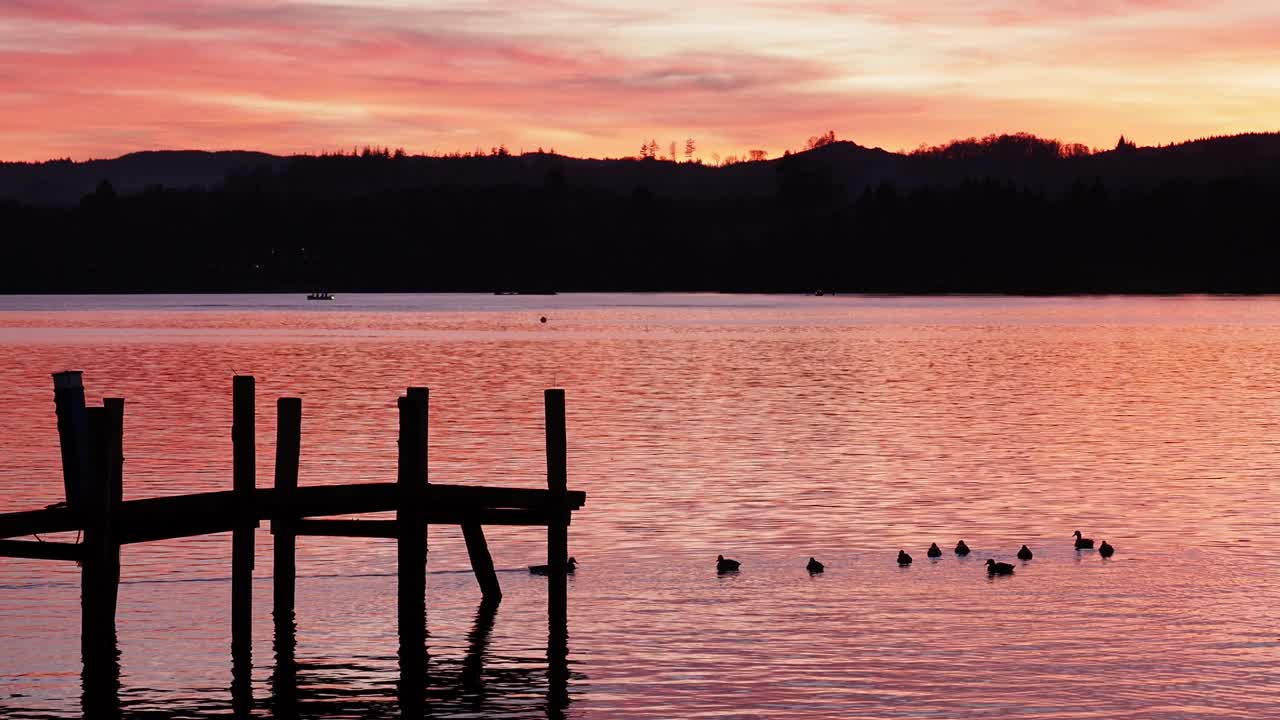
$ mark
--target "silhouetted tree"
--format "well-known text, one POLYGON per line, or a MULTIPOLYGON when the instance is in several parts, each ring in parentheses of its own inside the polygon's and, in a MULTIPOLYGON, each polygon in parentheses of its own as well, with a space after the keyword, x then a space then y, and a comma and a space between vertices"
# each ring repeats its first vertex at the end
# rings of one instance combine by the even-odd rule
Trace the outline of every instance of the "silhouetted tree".
POLYGON ((816 149, 836 142, 836 136, 834 130, 830 130, 826 133, 818 136, 809 137, 807 144, 807 149, 816 149))

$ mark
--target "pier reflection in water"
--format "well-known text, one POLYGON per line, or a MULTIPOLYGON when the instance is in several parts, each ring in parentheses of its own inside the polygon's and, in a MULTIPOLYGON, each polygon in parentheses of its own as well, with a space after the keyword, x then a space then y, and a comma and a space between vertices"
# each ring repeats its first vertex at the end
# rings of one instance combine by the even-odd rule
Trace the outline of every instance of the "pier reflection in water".
POLYGON ((81 708, 85 718, 122 718, 160 715, 196 718, 225 717, 228 711, 238 717, 320 718, 500 716, 518 718, 563 718, 570 701, 569 682, 574 675, 568 657, 567 628, 550 626, 546 658, 500 656, 493 667, 488 664, 492 633, 498 621, 500 603, 482 601, 476 609, 474 623, 466 638, 466 654, 460 659, 427 655, 425 665, 409 667, 390 656, 379 659, 399 667, 400 676, 386 672, 385 664, 368 662, 368 658, 346 662, 298 658, 297 624, 292 617, 275 624, 274 657, 266 696, 254 697, 250 658, 234 652, 231 671, 231 685, 223 704, 207 692, 189 701, 176 697, 171 704, 157 703, 151 691, 122 687, 117 645, 94 656, 84 656, 81 708), (416 675, 420 682, 406 683, 403 678, 416 675), (131 694, 144 699, 131 703, 131 694))

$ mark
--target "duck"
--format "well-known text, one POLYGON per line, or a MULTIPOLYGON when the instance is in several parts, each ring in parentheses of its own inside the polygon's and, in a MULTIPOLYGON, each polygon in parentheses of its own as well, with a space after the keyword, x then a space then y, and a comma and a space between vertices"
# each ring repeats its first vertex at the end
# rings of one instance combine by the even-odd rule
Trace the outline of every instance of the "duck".
POLYGON ((1033 558, 1033 554, 1031 550, 1026 546, 1028 545, 1023 544, 1017 554, 1018 559, 1025 561, 1031 560, 1033 558))
POLYGON ((820 573, 824 572, 824 565, 813 557, 810 557, 806 567, 809 573, 820 573))
POLYGON ((963 540, 960 540, 955 547, 954 551, 956 555, 966 556, 970 553, 970 549, 963 540))
POLYGON ((1077 550, 1082 549, 1092 549, 1094 546, 1094 541, 1090 538, 1084 538, 1079 530, 1074 532, 1075 542, 1074 546, 1077 550))
POLYGON ((1014 566, 1008 563, 997 562, 993 559, 988 559, 986 563, 987 571, 989 575, 1011 575, 1014 571, 1014 566))
POLYGON ((738 571, 740 567, 740 562, 735 560, 725 558, 723 555, 718 555, 717 560, 717 570, 719 573, 734 572, 738 571))
POLYGON ((900 549, 897 560, 898 564, 903 566, 908 565, 912 563, 912 557, 903 550, 900 549))
POLYGON ((1110 545, 1107 541, 1103 540, 1099 548, 1099 554, 1105 558, 1111 557, 1115 551, 1114 547, 1110 545))
POLYGON ((927 556, 930 558, 937 558, 941 556, 942 552, 936 543, 932 543, 927 552, 927 556))
MULTIPOLYGON (((549 565, 536 565, 528 567, 530 573, 537 575, 548 575, 550 571, 549 565)), ((565 570, 567 574, 574 574, 576 567, 576 559, 573 557, 569 557, 567 561, 565 570)))

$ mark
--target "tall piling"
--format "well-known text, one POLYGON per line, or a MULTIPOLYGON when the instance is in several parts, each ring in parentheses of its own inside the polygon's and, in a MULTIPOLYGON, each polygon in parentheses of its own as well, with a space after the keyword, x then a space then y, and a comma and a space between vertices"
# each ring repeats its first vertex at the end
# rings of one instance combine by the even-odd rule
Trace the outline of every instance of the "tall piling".
MULTIPOLYGON (((292 633, 295 620, 296 576, 296 543, 295 518, 287 511, 276 514, 271 521, 273 545, 273 616, 276 638, 292 633)), ((300 398, 282 398, 277 400, 277 425, 274 485, 280 507, 287 508, 291 506, 293 494, 298 485, 302 402, 300 398)))
POLYGON ((84 524, 82 576, 82 652, 86 667, 103 665, 107 656, 115 652, 115 615, 119 574, 119 545, 115 535, 113 512, 118 503, 113 502, 113 478, 118 476, 115 449, 122 443, 117 436, 122 424, 123 403, 119 402, 110 407, 86 408, 86 429, 87 461, 81 489, 80 510, 84 524))
POLYGON ((81 371, 65 371, 53 374, 55 404, 63 473, 65 498, 68 506, 74 510, 79 510, 83 499, 82 487, 89 473, 89 444, 85 397, 81 371))
POLYGON ((416 702, 423 687, 426 663, 426 603, 427 525, 419 502, 428 481, 428 423, 429 389, 415 386, 399 399, 400 421, 397 486, 398 494, 396 515, 398 580, 397 601, 402 698, 411 703, 416 702))
POLYGON ((233 491, 235 520, 232 532, 232 650, 235 678, 247 677, 247 670, 251 663, 252 641, 252 581, 254 565, 254 533, 258 522, 254 499, 256 480, 256 455, 255 380, 253 376, 234 376, 233 381, 233 491))
POLYGON ((570 512, 566 503, 567 481, 567 454, 564 389, 547 389, 544 394, 549 519, 548 524, 548 614, 549 628, 548 656, 552 688, 556 687, 567 678, 567 586, 568 528, 570 512))

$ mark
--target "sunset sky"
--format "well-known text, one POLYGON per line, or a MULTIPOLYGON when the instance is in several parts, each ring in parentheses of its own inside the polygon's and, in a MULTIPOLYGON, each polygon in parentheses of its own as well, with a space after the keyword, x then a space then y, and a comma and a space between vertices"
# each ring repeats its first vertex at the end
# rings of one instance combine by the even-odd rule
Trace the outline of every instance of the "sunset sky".
POLYGON ((663 145, 693 136, 704 159, 760 147, 776 155, 827 129, 866 145, 902 150, 971 135, 1022 130, 1095 146, 1111 146, 1121 132, 1144 144, 1280 127, 1280 4, 1270 0, 991 0, 785 2, 521 0, 517 2, 378 0, 316 0, 309 2, 0 0, 0 160, 109 157, 140 149, 187 148, 311 152, 374 144, 427 153, 506 145, 514 151, 553 147, 562 154, 632 156, 649 137, 663 145))

